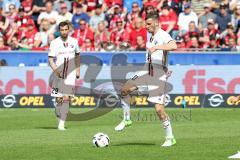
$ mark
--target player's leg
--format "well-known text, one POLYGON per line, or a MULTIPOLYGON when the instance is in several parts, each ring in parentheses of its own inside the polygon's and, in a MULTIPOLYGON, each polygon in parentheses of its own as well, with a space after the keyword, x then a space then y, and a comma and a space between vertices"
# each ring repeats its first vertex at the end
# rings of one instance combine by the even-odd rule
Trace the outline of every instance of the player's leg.
POLYGON ((156 105, 155 103, 155 108, 158 116, 162 123, 162 125, 165 131, 166 139, 163 145, 161 146, 166 147, 171 146, 177 143, 176 142, 176 141, 173 134, 172 129, 172 128, 169 116, 168 115, 165 111, 165 108, 163 104, 161 104, 157 103, 156 105))
POLYGON ((168 115, 165 111, 165 105, 164 107, 165 101, 165 95, 168 91, 167 82, 168 75, 166 73, 166 68, 164 68, 160 65, 153 65, 154 71, 154 76, 152 80, 148 83, 150 89, 151 83, 158 86, 158 88, 153 90, 149 90, 149 94, 148 101, 149 101, 155 104, 155 109, 158 116, 161 122, 165 132, 166 138, 166 140, 162 146, 164 146, 165 147, 174 145, 176 142, 173 135, 172 128, 169 116, 168 115))
POLYGON ((69 109, 70 97, 68 96, 64 96, 62 97, 57 97, 56 100, 57 103, 56 108, 56 114, 59 120, 58 129, 61 130, 65 130, 65 122, 67 118, 67 113, 68 115, 69 109))
POLYGON ((130 116, 130 104, 131 98, 129 94, 134 91, 138 89, 137 88, 133 83, 132 85, 131 81, 129 81, 125 83, 121 90, 121 105, 123 109, 123 119, 115 128, 116 131, 121 131, 126 127, 131 125, 132 123, 130 116))

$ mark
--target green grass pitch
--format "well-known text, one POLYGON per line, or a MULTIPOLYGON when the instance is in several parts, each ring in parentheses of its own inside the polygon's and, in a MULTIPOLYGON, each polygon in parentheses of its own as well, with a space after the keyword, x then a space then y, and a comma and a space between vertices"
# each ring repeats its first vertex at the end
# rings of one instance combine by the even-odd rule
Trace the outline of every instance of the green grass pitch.
MULTIPOLYGON (((175 136, 177 141, 176 145, 170 148, 162 148, 161 145, 164 140, 164 133, 160 122, 156 119, 154 109, 132 109, 133 125, 122 132, 115 132, 114 127, 120 122, 122 110, 116 109, 109 113, 98 118, 87 121, 77 122, 67 122, 67 131, 56 131, 56 121, 53 109, 0 109, 0 160, 226 160, 228 156, 235 154, 240 148, 240 109, 166 109, 171 117, 175 136), (110 139, 110 146, 105 148, 95 148, 91 143, 93 135, 98 132, 103 132, 109 135, 110 139)), ((84 112, 89 109, 74 109, 74 113, 80 110, 84 112)))

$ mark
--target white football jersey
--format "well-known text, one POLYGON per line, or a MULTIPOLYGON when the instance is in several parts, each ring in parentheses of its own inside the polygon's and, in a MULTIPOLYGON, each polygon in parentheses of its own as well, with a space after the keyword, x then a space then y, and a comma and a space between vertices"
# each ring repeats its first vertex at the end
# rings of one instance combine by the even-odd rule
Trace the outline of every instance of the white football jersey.
POLYGON ((60 89, 64 88, 63 87, 59 87, 63 80, 65 84, 68 84, 74 86, 75 84, 76 75, 76 71, 75 56, 81 56, 77 54, 80 53, 80 48, 79 48, 77 39, 76 39, 72 37, 68 36, 67 40, 65 41, 62 40, 61 37, 59 37, 53 40, 50 45, 50 50, 48 54, 48 56, 57 58, 56 59, 56 62, 55 62, 61 75, 63 79, 64 80, 60 79, 59 81, 58 77, 54 83, 56 89, 57 87, 59 90, 59 92, 61 92, 60 89))
MULTIPOLYGON (((169 34, 163 30, 159 28, 156 34, 154 35, 148 34, 147 43, 146 45, 147 49, 157 45, 161 45, 166 44, 171 41, 173 40, 169 34)), ((162 50, 157 50, 151 54, 151 57, 152 63, 166 65, 167 59, 167 52, 162 50)), ((146 61, 148 61, 148 53, 147 51, 146 57, 146 61)))
POLYGON ((49 51, 48 56, 55 57, 56 57, 56 65, 58 66, 63 65, 67 58, 69 60, 74 58, 76 54, 76 53, 80 53, 80 48, 79 48, 77 39, 76 39, 72 37, 68 36, 67 40, 65 41, 62 40, 61 37, 59 37, 55 39, 51 42, 49 51))

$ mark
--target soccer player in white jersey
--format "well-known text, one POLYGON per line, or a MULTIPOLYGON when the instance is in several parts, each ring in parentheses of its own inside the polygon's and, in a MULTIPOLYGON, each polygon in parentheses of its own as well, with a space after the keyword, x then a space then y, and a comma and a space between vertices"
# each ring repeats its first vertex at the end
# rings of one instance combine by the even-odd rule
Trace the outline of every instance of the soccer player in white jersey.
POLYGON ((51 96, 56 97, 56 106, 55 111, 59 122, 58 127, 59 130, 65 130, 65 122, 67 118, 67 113, 68 115, 70 101, 75 92, 75 80, 79 78, 80 74, 80 50, 77 39, 73 38, 69 36, 69 26, 68 22, 63 21, 59 25, 60 36, 52 41, 50 45, 50 50, 48 55, 49 59, 49 63, 54 73, 54 79, 52 83, 52 87, 51 96))
POLYGON ((167 60, 167 52, 170 51, 175 50, 177 47, 176 43, 167 32, 163 31, 159 26, 158 20, 159 18, 157 12, 151 12, 145 17, 147 31, 149 32, 151 37, 149 37, 146 46, 147 47, 146 62, 147 62, 145 66, 148 69, 145 71, 137 72, 136 75, 125 83, 121 90, 121 99, 123 110, 123 121, 118 125, 115 128, 116 131, 122 131, 125 127, 129 126, 133 123, 130 118, 130 95, 133 91, 140 90, 146 90, 149 94, 148 101, 149 101, 155 104, 156 113, 161 121, 166 134, 166 139, 162 146, 166 147, 174 145, 176 141, 173 134, 171 125, 169 117, 164 108, 165 96, 165 88, 164 90, 166 84, 158 86, 163 91, 158 91, 154 93, 151 93, 150 89, 155 78, 161 85, 160 81, 165 82, 167 81, 167 68, 166 64, 167 60))

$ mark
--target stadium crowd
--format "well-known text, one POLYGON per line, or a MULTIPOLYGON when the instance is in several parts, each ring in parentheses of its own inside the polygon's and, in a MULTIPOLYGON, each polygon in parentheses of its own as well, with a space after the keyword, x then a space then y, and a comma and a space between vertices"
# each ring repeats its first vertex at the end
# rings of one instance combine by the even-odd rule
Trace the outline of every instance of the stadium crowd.
POLYGON ((142 51, 146 50, 145 43, 147 39, 147 33, 144 22, 145 15, 154 10, 159 12, 159 24, 163 30, 167 31, 176 40, 179 50, 186 48, 198 50, 198 48, 209 49, 216 49, 228 51, 236 51, 240 46, 240 2, 237 0, 211 0, 203 5, 203 13, 196 14, 189 0, 125 0, 78 0, 74 1, 60 0, 51 1, 39 0, 0 0, 0 50, 48 50, 50 42, 59 35, 57 25, 62 21, 68 21, 70 25, 71 35, 77 39, 82 51, 97 51, 120 50, 128 49, 133 50, 142 51))

